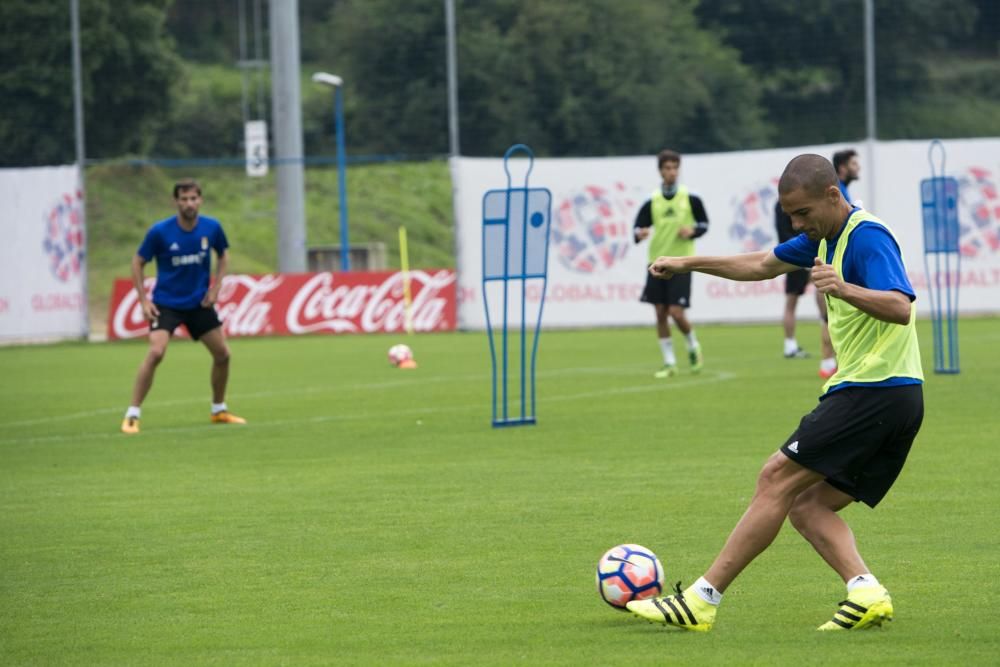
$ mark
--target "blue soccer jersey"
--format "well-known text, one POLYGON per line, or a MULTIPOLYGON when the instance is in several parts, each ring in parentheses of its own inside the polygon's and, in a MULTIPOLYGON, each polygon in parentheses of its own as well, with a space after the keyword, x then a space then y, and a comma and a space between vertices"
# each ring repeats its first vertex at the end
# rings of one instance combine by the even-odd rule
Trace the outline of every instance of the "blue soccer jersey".
MULTIPOLYGON (((894 239, 885 227, 873 221, 863 221, 852 232, 842 263, 843 279, 847 282, 874 290, 895 290, 907 295, 912 302, 916 296, 905 270, 900 251, 894 239)), ((798 266, 811 268, 817 255, 819 242, 811 240, 803 233, 775 247, 774 253, 781 261, 798 266)), ((831 263, 839 236, 827 243, 827 263, 831 263)))
POLYGON ((147 262, 156 259, 157 267, 157 281, 151 298, 155 304, 181 310, 197 308, 208 291, 211 275, 211 249, 221 256, 227 251, 228 243, 221 225, 216 219, 199 215, 194 229, 187 231, 180 226, 177 216, 153 224, 136 253, 147 262))
POLYGON ((843 181, 838 180, 838 186, 842 194, 847 202, 853 204, 848 188, 847 184, 843 181))

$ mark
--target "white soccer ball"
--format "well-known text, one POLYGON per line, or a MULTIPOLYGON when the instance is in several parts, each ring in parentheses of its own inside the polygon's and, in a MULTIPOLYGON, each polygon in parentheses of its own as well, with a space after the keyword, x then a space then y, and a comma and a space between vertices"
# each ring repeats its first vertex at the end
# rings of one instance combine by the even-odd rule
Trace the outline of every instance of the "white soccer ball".
POLYGON ((398 367, 403 361, 412 360, 413 356, 412 350, 406 344, 397 344, 390 347, 388 354, 388 358, 391 364, 398 367))
POLYGON ((598 591, 604 601, 617 609, 624 609, 629 601, 646 599, 662 593, 664 581, 663 569, 659 560, 651 550, 637 544, 623 544, 614 547, 606 552, 598 562, 596 579, 598 591))

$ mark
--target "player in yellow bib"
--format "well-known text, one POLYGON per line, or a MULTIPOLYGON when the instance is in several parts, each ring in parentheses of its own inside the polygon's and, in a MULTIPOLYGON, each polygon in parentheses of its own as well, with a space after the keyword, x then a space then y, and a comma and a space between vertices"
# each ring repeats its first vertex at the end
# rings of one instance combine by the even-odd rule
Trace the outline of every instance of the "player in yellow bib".
POLYGON ((712 628, 722 595, 747 565, 770 545, 786 518, 847 584, 847 597, 820 630, 850 630, 875 626, 893 618, 892 599, 861 558, 851 529, 837 512, 857 500, 873 507, 885 496, 900 472, 923 419, 922 371, 915 327, 915 293, 907 277, 898 243, 885 223, 844 199, 832 164, 819 155, 799 155, 788 164, 779 181, 780 203, 799 235, 769 251, 722 257, 659 257, 650 267, 651 274, 662 278, 694 271, 741 281, 766 280, 812 264, 812 281, 828 304, 830 333, 838 359, 838 370, 827 382, 818 405, 762 467, 752 500, 710 568, 689 588, 667 597, 628 603, 630 611, 648 620, 691 630, 706 631, 712 628))
MULTIPOLYGON (((708 231, 708 218, 702 200, 678 182, 680 155, 672 150, 662 150, 657 157, 662 183, 638 212, 634 226, 634 240, 638 243, 648 239, 648 256, 650 264, 660 256, 689 256, 694 254, 694 240, 708 231)), ((696 373, 701 370, 703 358, 700 345, 685 312, 690 305, 691 275, 686 273, 663 280, 648 274, 641 300, 653 304, 656 316, 658 337, 663 358, 663 367, 653 375, 661 379, 677 375, 676 360, 669 322, 671 318, 686 339, 691 370, 696 373)))

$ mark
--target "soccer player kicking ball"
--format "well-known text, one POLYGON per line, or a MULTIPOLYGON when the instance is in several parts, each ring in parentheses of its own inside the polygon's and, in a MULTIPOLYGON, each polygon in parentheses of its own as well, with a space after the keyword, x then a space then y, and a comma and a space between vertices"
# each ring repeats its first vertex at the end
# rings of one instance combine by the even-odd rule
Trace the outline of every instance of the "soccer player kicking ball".
POLYGON ((213 398, 210 418, 213 423, 246 424, 245 420, 229 412, 225 402, 225 395, 229 371, 230 352, 214 306, 228 263, 228 243, 221 225, 216 219, 198 215, 202 201, 201 188, 196 181, 188 179, 176 183, 173 191, 178 214, 155 224, 150 228, 131 263, 131 274, 145 318, 150 322, 149 348, 136 377, 131 402, 121 426, 122 433, 137 434, 140 430, 141 404, 151 388, 156 369, 164 356, 173 331, 183 323, 193 339, 201 341, 212 355, 211 383, 213 398), (157 281, 150 302, 145 293, 143 273, 144 265, 155 257, 157 265, 157 281), (214 283, 210 286, 212 249, 216 252, 218 263, 214 283))
POLYGON ((914 291, 908 280, 899 247, 891 231, 881 220, 844 200, 832 164, 819 155, 799 155, 788 164, 779 181, 780 203, 800 235, 768 251, 725 257, 659 257, 649 269, 657 278, 693 271, 741 281, 766 280, 799 268, 812 266, 812 281, 828 303, 830 334, 838 354, 839 369, 826 383, 818 406, 804 418, 782 447, 765 462, 749 505, 709 569, 690 587, 671 596, 627 603, 630 611, 646 620, 690 630, 710 631, 724 592, 748 564, 771 544, 786 518, 847 584, 847 598, 821 630, 850 630, 875 626, 894 617, 890 594, 871 573, 858 552, 853 533, 837 512, 857 500, 873 507, 884 497, 900 472, 923 419, 922 372, 915 325, 914 291))

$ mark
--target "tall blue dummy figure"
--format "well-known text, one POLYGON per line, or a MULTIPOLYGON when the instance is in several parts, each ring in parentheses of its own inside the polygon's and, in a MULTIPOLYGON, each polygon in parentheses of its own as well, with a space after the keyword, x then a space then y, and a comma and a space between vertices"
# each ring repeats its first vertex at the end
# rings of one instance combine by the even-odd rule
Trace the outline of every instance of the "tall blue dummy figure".
POLYGON ((934 140, 929 147, 928 156, 931 169, 931 178, 921 180, 921 197, 924 239, 924 263, 930 297, 934 346, 934 372, 941 374, 956 374, 960 372, 958 342, 958 309, 961 257, 959 240, 960 230, 958 215, 959 187, 957 178, 945 176, 945 148, 939 140, 934 140), (935 169, 934 154, 935 148, 940 150, 940 170, 935 169))
POLYGON ((514 144, 504 154, 504 168, 507 178, 507 188, 487 191, 483 198, 483 281, 482 286, 492 370, 492 426, 501 427, 536 423, 535 377, 538 346, 547 281, 547 265, 552 196, 548 189, 528 187, 534 159, 532 150, 524 144, 514 144), (518 152, 526 153, 528 160, 522 186, 514 187, 510 167, 523 165, 522 161, 511 162, 511 156, 518 152))

